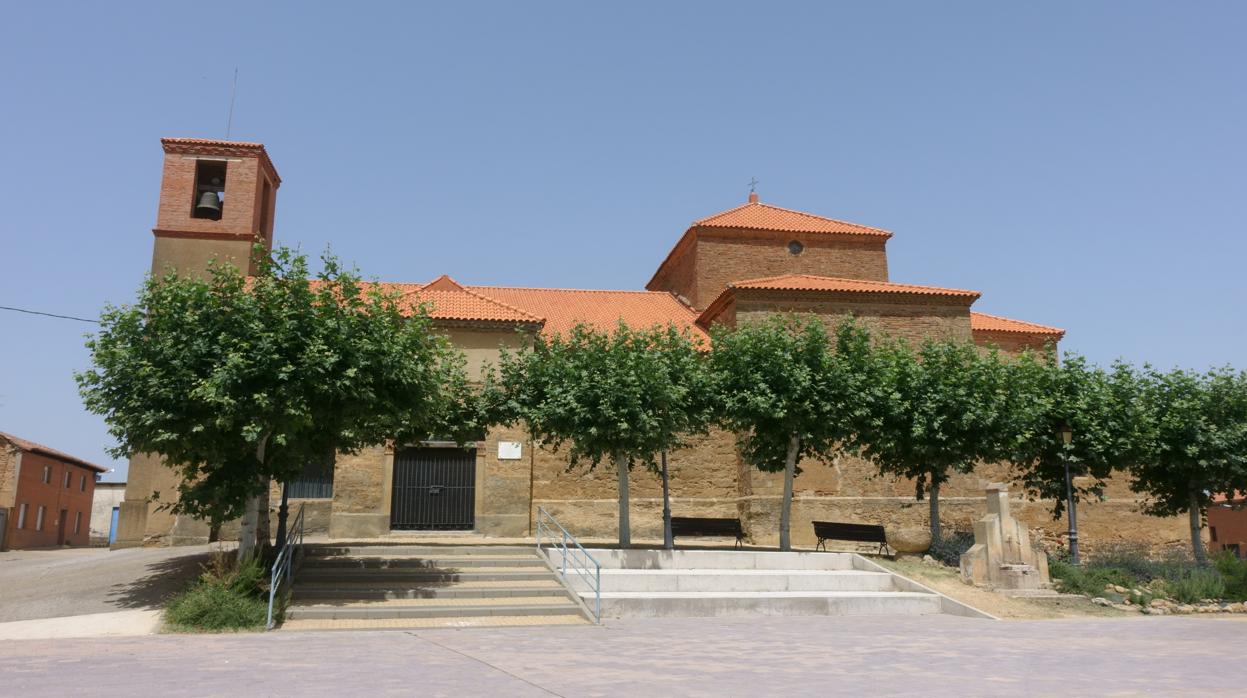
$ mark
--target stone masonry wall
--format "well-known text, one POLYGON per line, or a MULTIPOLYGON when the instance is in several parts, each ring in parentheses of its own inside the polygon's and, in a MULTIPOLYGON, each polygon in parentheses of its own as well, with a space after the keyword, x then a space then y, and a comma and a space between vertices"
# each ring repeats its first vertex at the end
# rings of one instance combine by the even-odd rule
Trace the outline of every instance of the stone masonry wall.
POLYGON ((971 341, 969 299, 916 298, 912 296, 889 298, 870 297, 863 294, 836 294, 781 291, 738 290, 735 311, 736 323, 741 324, 757 321, 780 312, 810 313, 829 319, 833 325, 850 314, 859 319, 874 332, 916 343, 928 337, 935 337, 971 341))
MULTIPOLYGON (((783 473, 767 473, 745 467, 736 456, 734 440, 729 433, 717 432, 702 439, 696 448, 670 454, 672 510, 674 515, 740 517, 754 545, 777 545, 783 473)), ((822 520, 882 524, 891 532, 901 528, 928 528, 929 503, 915 499, 915 482, 879 476, 874 464, 846 455, 829 462, 805 462, 795 481, 792 530, 794 546, 811 547, 815 544, 811 521, 822 520)), ((543 506, 576 536, 614 538, 617 534, 616 474, 612 465, 604 463, 592 470, 582 466, 567 472, 567 458, 547 450, 538 450, 534 472, 534 507, 543 506)), ((1182 518, 1159 518, 1142 515, 1138 502, 1121 477, 1109 482, 1106 501, 1079 504, 1079 519, 1082 547, 1089 552, 1124 543, 1141 544, 1155 549, 1181 545, 1186 537, 1182 518)), ((970 530, 973 521, 985 514, 984 486, 990 481, 1008 481, 1008 466, 987 463, 968 475, 956 475, 941 489, 941 521, 946 530, 970 530)), ((639 467, 630 473, 632 535, 636 538, 660 538, 662 509, 660 476, 639 467)), ((1016 488, 1012 506, 1016 516, 1037 531, 1036 538, 1051 545, 1064 540, 1067 523, 1051 518, 1052 501, 1026 501, 1016 488)))

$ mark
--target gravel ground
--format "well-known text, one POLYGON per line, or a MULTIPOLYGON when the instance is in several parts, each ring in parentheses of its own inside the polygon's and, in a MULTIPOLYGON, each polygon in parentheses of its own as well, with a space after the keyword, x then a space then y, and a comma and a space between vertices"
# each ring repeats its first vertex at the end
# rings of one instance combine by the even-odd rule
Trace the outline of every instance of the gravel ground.
POLYGON ((132 548, 112 551, 105 548, 70 548, 47 550, 25 550, 0 553, 0 622, 144 609, 157 609, 169 594, 180 590, 197 576, 210 551, 218 548, 217 544, 196 546, 149 548, 132 548))
POLYGON ((21 642, 8 644, 0 660, 4 694, 77 694, 89 685, 92 695, 133 695, 157 690, 161 696, 319 695, 526 696, 827 696, 831 695, 910 696, 1197 696, 1234 692, 1247 683, 1247 669, 1234 658, 1247 636, 1247 623, 1236 619, 1146 618, 990 621, 949 616, 780 618, 642 619, 613 622, 606 626, 562 626, 484 629, 170 636, 21 642))

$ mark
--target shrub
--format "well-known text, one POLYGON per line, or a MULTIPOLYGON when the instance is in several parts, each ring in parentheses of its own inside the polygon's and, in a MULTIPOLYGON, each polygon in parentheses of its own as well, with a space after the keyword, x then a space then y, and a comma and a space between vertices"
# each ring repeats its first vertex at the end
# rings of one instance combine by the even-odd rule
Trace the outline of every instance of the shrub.
POLYGON ((1124 571, 1117 568, 1103 568, 1092 566, 1076 566, 1058 559, 1051 559, 1049 563, 1049 573, 1052 578, 1059 580, 1062 592, 1074 594, 1085 594, 1091 596, 1105 596, 1106 586, 1110 584, 1125 586, 1133 586, 1136 582, 1124 571))
POLYGON ((968 550, 974 543, 973 533, 965 530, 957 530, 933 540, 928 552, 933 558, 944 564, 956 567, 960 565, 960 556, 968 550))
POLYGON ((1228 552, 1222 552, 1214 558, 1215 569, 1222 575, 1225 587, 1225 598, 1234 601, 1247 601, 1247 561, 1241 560, 1232 553, 1228 552))
POLYGON ((1183 603, 1196 603, 1204 599, 1219 599, 1224 596, 1226 588, 1220 573, 1216 569, 1196 568, 1188 571, 1187 576, 1174 580, 1166 580, 1165 589, 1175 599, 1183 603))
POLYGON ((231 554, 220 552, 211 557, 199 579, 186 591, 172 599, 166 608, 165 619, 174 629, 192 631, 257 630, 264 628, 267 617, 267 571, 261 559, 254 558, 240 566, 236 565, 231 554))

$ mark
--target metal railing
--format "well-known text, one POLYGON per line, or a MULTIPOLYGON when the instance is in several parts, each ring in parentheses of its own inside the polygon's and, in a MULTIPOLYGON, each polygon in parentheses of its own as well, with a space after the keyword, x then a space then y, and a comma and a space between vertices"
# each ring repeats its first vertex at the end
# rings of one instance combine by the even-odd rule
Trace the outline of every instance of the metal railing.
POLYGON ((562 578, 566 580, 569 569, 578 575, 594 594, 594 603, 592 609, 595 623, 601 623, 601 566, 573 536, 551 515, 543 507, 538 507, 536 526, 536 538, 538 552, 553 565, 557 564, 557 570, 562 578), (546 557, 543 549, 544 540, 551 553, 546 557))
POLYGON ((301 562, 304 531, 304 508, 302 504, 292 523, 272 566, 266 628, 270 630, 274 628, 274 606, 282 587, 288 587, 292 584, 297 565, 301 562))

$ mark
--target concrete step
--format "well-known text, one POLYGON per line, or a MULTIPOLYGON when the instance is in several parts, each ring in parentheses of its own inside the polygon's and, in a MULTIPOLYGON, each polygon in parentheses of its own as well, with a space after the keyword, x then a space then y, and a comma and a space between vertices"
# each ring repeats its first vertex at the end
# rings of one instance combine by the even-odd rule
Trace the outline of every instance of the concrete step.
POLYGON ((362 619, 431 618, 486 616, 526 616, 578 615, 582 613, 581 607, 565 596, 561 598, 553 597, 528 597, 464 599, 411 599, 339 604, 314 603, 296 603, 286 610, 286 618, 292 620, 321 619, 362 619))
POLYGON ((356 568, 365 569, 418 568, 444 570, 467 568, 502 567, 514 568, 525 567, 547 569, 545 563, 531 552, 526 555, 470 555, 429 557, 333 556, 325 556, 308 558, 303 561, 301 569, 337 569, 356 568))
MULTIPOLYGON (((601 587, 604 592, 715 592, 896 591, 889 573, 855 570, 841 570, 677 569, 608 569, 601 569, 601 587)), ((569 569, 567 579, 576 591, 587 591, 590 587, 584 576, 569 569)), ((593 571, 583 570, 584 574, 592 579, 593 571)))
MULTIPOLYGON (((619 550, 615 549, 589 549, 588 553, 605 569, 756 569, 791 570, 855 570, 853 562, 854 554, 848 553, 705 550, 677 550, 673 551, 642 549, 619 550)), ((546 550, 553 562, 559 559, 554 551, 546 550)))
POLYGON ((322 544, 305 545, 305 556, 310 557, 344 556, 413 557, 457 557, 464 556, 535 555, 534 546, 478 545, 429 545, 407 544, 348 544, 344 545, 322 544))
POLYGON ((296 576, 296 587, 305 582, 339 583, 370 581, 382 587, 397 584, 422 584, 435 583, 448 584, 464 581, 504 581, 519 582, 552 579, 552 573, 543 566, 530 567, 486 567, 439 569, 407 568, 302 568, 296 576))
POLYGON ((296 586, 292 596, 296 602, 304 601, 420 599, 491 598, 524 596, 529 597, 547 596, 556 597, 567 597, 567 590, 556 582, 531 581, 527 582, 504 582, 505 586, 493 586, 496 582, 470 583, 443 586, 379 585, 372 583, 341 583, 329 584, 303 583, 296 586))
POLYGON ((280 627, 280 631, 371 630, 392 630, 440 628, 499 627, 556 625, 587 625, 592 622, 580 615, 532 615, 510 616, 493 615, 489 616, 464 616, 433 618, 344 619, 318 619, 286 620, 280 627))
MULTIPOLYGON (((688 617, 786 615, 800 616, 823 615, 905 615, 936 614, 942 612, 938 595, 912 592, 847 591, 843 592, 604 592, 601 597, 602 615, 608 618, 633 617, 688 617)), ((580 597, 591 606, 594 602, 593 593, 583 592, 580 597)))

